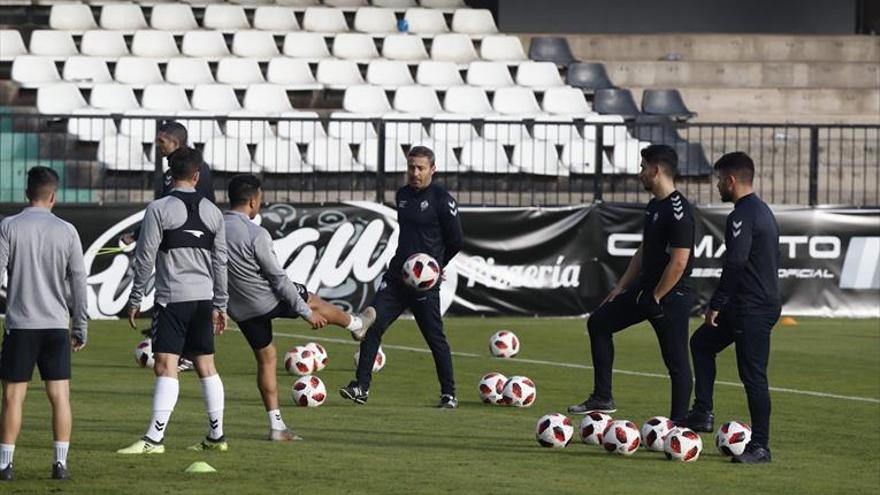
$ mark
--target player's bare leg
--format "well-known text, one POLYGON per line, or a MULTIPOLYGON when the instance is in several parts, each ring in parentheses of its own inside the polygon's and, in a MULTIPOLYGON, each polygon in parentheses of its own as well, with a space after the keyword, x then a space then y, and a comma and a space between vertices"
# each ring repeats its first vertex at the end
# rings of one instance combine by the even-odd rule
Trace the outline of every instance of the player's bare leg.
POLYGON ((54 451, 55 455, 52 470, 52 478, 62 480, 70 479, 67 469, 67 454, 71 437, 73 417, 70 402, 69 380, 53 380, 45 382, 46 392, 52 407, 54 440, 54 451))
POLYGON ((10 481, 14 479, 14 472, 12 467, 15 444, 21 428, 23 403, 26 397, 28 382, 13 382, 3 381, 3 389, 2 410, 0 414, 0 481, 10 481))
POLYGON ((308 303, 311 310, 317 312, 327 319, 328 323, 336 325, 350 330, 353 338, 358 341, 362 340, 366 332, 375 320, 376 314, 373 307, 366 307, 363 312, 356 315, 348 313, 331 303, 325 301, 315 294, 309 293, 308 303))
POLYGON ((257 382, 265 408, 269 417, 270 426, 268 440, 273 441, 294 441, 303 439, 287 428, 282 418, 278 399, 276 370, 277 366, 277 353, 274 344, 270 344, 254 351, 258 369, 257 376, 257 382))

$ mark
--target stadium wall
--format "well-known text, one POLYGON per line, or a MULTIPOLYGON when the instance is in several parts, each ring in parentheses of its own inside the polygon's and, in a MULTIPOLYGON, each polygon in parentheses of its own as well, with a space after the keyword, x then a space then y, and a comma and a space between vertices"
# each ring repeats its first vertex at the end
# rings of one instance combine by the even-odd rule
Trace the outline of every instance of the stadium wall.
MULTIPOLYGON (((556 208, 459 208, 466 239, 464 249, 447 268, 441 291, 442 311, 459 315, 580 316, 595 308, 622 273, 640 240, 644 216, 642 205, 600 204, 556 208)), ((780 256, 780 282, 785 314, 836 317, 880 317, 880 209, 775 208, 781 229, 780 256)), ((310 290, 347 309, 359 309, 370 301, 382 275, 396 248, 397 232, 396 210, 388 206, 366 201, 324 205, 274 204, 264 210, 258 221, 273 235, 275 251, 291 279, 307 285, 310 290)), ((89 312, 91 318, 117 318, 125 309, 131 282, 130 269, 134 248, 120 243, 120 236, 137 228, 143 216, 143 205, 115 206, 82 205, 57 207, 56 214, 78 226, 86 252, 85 261, 89 275, 89 312)), ((699 299, 694 311, 697 315, 718 283, 724 250, 723 236, 728 207, 696 207, 697 231, 693 280, 699 299)), ((1 205, 0 217, 18 212, 17 206, 1 205)), ((147 312, 153 305, 151 292, 141 308, 147 312)), ((0 311, 6 293, 0 291, 0 311)))

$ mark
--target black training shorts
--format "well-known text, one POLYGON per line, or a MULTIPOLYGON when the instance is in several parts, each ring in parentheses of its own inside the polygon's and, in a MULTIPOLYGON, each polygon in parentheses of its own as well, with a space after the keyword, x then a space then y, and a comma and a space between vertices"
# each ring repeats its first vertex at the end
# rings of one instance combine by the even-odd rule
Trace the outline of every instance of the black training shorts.
POLYGON ((32 377, 34 366, 38 367, 43 381, 66 380, 71 378, 71 355, 70 332, 66 329, 6 329, 0 353, 0 380, 11 382, 29 382, 32 377))
POLYGON ((163 306, 157 303, 154 307, 154 313, 152 323, 152 349, 154 353, 164 353, 189 356, 214 354, 214 342, 212 313, 214 308, 211 300, 176 302, 163 306))
MULTIPOLYGON (((249 344, 255 350, 261 349, 269 345, 272 341, 273 336, 272 329, 272 320, 279 317, 290 318, 297 318, 300 316, 290 305, 288 301, 281 301, 276 307, 267 314, 249 319, 238 323, 238 325, 249 344)), ((295 288, 304 301, 308 302, 309 295, 306 287, 301 284, 294 283, 295 288)))

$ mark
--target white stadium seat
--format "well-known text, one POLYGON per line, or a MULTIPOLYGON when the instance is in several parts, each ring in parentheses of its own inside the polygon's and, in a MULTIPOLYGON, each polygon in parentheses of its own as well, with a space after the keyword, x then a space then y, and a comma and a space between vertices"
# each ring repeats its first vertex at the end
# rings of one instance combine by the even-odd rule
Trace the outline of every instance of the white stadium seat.
POLYGON ((225 128, 225 133, 227 137, 234 138, 246 144, 254 144, 267 139, 276 137, 266 117, 265 112, 254 112, 246 110, 236 110, 228 113, 225 128), (265 118, 253 120, 260 117, 265 118))
POLYGON ((149 110, 166 112, 170 115, 181 111, 188 110, 191 108, 183 86, 172 84, 153 84, 145 87, 142 98, 142 108, 149 110))
POLYGON ((455 33, 449 34, 442 34, 435 37, 432 43, 431 56, 432 60, 444 61, 448 61, 460 64, 467 64, 478 59, 472 40, 467 35, 455 33))
POLYGON ((427 51, 421 38, 405 34, 393 34, 385 37, 383 41, 382 52, 382 56, 388 59, 412 62, 427 60, 429 57, 427 51))
POLYGON ((280 55, 272 33, 264 31, 252 30, 242 30, 234 33, 232 45, 232 52, 235 56, 256 58, 264 60, 280 55))
POLYGON ((309 143, 307 155, 307 161, 316 171, 325 172, 342 172, 363 171, 365 166, 355 163, 355 162, 348 144, 342 140, 330 138, 316 140, 309 143))
MULTIPOLYGON (((64 31, 44 30, 34 30, 31 35, 29 49, 29 53, 33 55, 50 56, 58 58, 65 58, 69 56, 78 54, 77 49, 72 36, 69 32, 64 31)), ((4 42, 7 40, 0 40, 4 42)))
POLYGON ((454 9, 459 8, 466 7, 464 0, 420 0, 420 4, 425 8, 442 9, 454 9))
POLYGON ((582 91, 576 88, 565 86, 567 87, 551 88, 545 92, 542 103, 543 110, 548 113, 559 115, 582 115, 590 113, 591 110, 582 91))
POLYGON ((92 108, 116 112, 140 108, 136 98, 132 87, 126 84, 110 83, 95 84, 90 95, 89 103, 92 108))
POLYGON ((158 59, 164 61, 172 57, 176 57, 180 55, 178 48, 173 36, 170 32, 157 30, 143 30, 135 32, 132 42, 131 49, 132 56, 143 57, 158 59))
POLYGON ((372 59, 378 58, 379 54, 371 36, 367 34, 359 33, 342 33, 335 36, 333 44, 333 53, 335 57, 342 59, 361 61, 365 62, 372 59))
POLYGON ((386 139, 393 139, 395 142, 409 144, 427 138, 427 134, 420 120, 425 115, 417 114, 393 112, 382 115, 382 119, 384 122, 386 139))
POLYGON ((464 168, 471 171, 481 173, 511 173, 517 170, 509 164, 507 156, 503 146, 500 142, 479 139, 464 143, 461 155, 461 163, 464 168))
POLYGON ((393 10, 384 8, 374 7, 364 7, 357 10, 354 17, 354 30, 365 33, 380 34, 397 33, 397 20, 393 10))
POLYGON ((613 169, 615 173, 630 174, 638 174, 641 163, 641 151, 652 143, 630 138, 616 142, 614 146, 612 162, 613 169))
POLYGON ((255 84, 248 87, 244 96, 244 105, 245 110, 267 114, 276 114, 294 110, 283 86, 267 83, 255 84))
POLYGON ((367 139, 378 137, 371 119, 374 115, 345 112, 332 112, 328 127, 328 133, 331 138, 342 140, 347 143, 351 143, 355 144, 360 143, 367 139))
POLYGON ((89 86, 96 83, 107 83, 113 80, 104 59, 100 58, 84 56, 72 56, 66 59, 62 73, 62 78, 66 81, 73 82, 82 87, 89 86))
POLYGON ((235 138, 225 137, 214 137, 205 143, 203 154, 204 161, 210 166, 213 171, 222 172, 247 173, 257 172, 258 168, 252 161, 246 143, 242 142, 235 138))
POLYGON ((554 62, 529 62, 524 62, 518 66, 516 79, 517 85, 540 89, 545 89, 553 87, 561 87, 565 85, 559 74, 559 70, 554 62))
POLYGON ((485 60, 512 63, 516 63, 523 62, 528 60, 521 42, 517 36, 513 35, 491 35, 483 38, 481 42, 480 51, 481 58, 485 60))
POLYGON ((416 73, 416 82, 419 84, 433 87, 436 89, 445 89, 456 86, 464 85, 464 82, 456 64, 451 62, 427 60, 419 63, 416 73))
POLYGON ((376 116, 391 111, 391 106, 382 88, 378 86, 368 85, 358 85, 346 88, 343 100, 343 109, 347 112, 358 114, 366 114, 376 116))
POLYGON ((257 60, 252 58, 238 58, 230 57, 221 59, 217 67, 216 82, 230 85, 237 89, 242 89, 246 88, 251 84, 261 83, 265 82, 257 60))
POLYGON ((517 87, 499 88, 495 93, 493 103, 493 108, 497 113, 505 115, 527 115, 540 114, 541 111, 534 94, 532 90, 528 88, 516 86, 517 87))
POLYGON ((321 4, 320 0, 276 0, 276 5, 287 6, 301 9, 308 7, 317 6, 321 4))
POLYGON ((75 3, 53 4, 50 9, 49 22, 50 29, 65 31, 84 31, 99 28, 89 6, 85 4, 75 3))
POLYGON ((15 58, 12 64, 11 73, 11 79, 19 84, 22 88, 36 88, 46 84, 51 84, 61 82, 61 77, 55 65, 54 59, 50 57, 24 55, 15 58))
MULTIPOLYGON (((591 174, 596 172, 595 162, 596 144, 595 140, 590 140, 576 139, 563 146, 561 162, 564 167, 569 168, 571 173, 580 174, 591 174)), ((612 165, 603 151, 603 170, 607 173, 612 171, 612 165)))
POLYGON ((435 10, 424 8, 411 8, 406 11, 404 18, 407 22, 408 26, 408 32, 420 35, 431 36, 439 34, 448 33, 449 30, 442 12, 435 10))
POLYGON ((162 3, 154 6, 152 10, 150 22, 152 29, 161 30, 172 32, 182 32, 196 30, 199 28, 191 7, 187 4, 175 3, 162 3))
POLYGON ((114 119, 102 117, 108 113, 108 110, 88 108, 80 108, 70 112, 71 116, 67 119, 67 132, 75 136, 79 141, 96 142, 103 140, 108 135, 116 135, 118 131, 114 119))
MULTIPOLYGON (((19 31, 14 29, 0 29, 0 61, 8 61, 13 59, 17 56, 27 54, 28 52, 19 31)), ((71 37, 71 43, 73 41, 71 37)))
POLYGON ((194 109, 217 112, 224 112, 240 110, 241 106, 231 86, 222 84, 203 84, 195 86, 191 99, 191 104, 194 109))
POLYGON ((326 131, 318 119, 320 114, 314 112, 289 111, 291 112, 284 112, 279 115, 280 119, 277 126, 278 135, 283 138, 292 140, 298 143, 305 143, 320 139, 327 137, 326 131), (292 120, 283 120, 285 119, 294 119, 292 120))
POLYGON ((191 88, 199 84, 211 84, 215 82, 208 63, 206 59, 185 57, 176 57, 168 60, 165 77, 167 82, 170 83, 181 85, 187 88, 191 88))
POLYGON ((123 37, 123 33, 119 31, 99 30, 91 30, 84 33, 81 41, 80 50, 83 55, 102 57, 110 60, 130 55, 128 49, 123 37))
POLYGON ((282 34, 291 31, 298 31, 300 28, 295 16, 292 8, 276 5, 266 5, 257 7, 255 11, 253 21, 254 29, 273 32, 278 34, 282 34))
POLYGON ((143 109, 125 110, 119 126, 119 133, 129 137, 133 140, 138 140, 142 143, 154 143, 157 130, 156 120, 160 117, 167 114, 167 112, 143 109))
POLYGON ((212 115, 212 112, 199 111, 194 110, 177 112, 175 120, 184 126, 188 132, 188 141, 196 143, 203 143, 217 136, 222 136, 222 132, 217 121, 211 118, 196 118, 199 117, 207 117, 212 115))
POLYGON ((581 138, 576 126, 574 125, 572 116, 564 115, 551 115, 544 117, 536 117, 532 130, 532 134, 536 140, 550 141, 556 144, 564 144, 581 138))
POLYGON ((507 145, 513 145, 525 139, 529 139, 528 128, 522 123, 520 119, 527 116, 490 115, 485 117, 483 128, 483 135, 484 139, 498 142, 507 145))
POLYGON ((254 158, 255 163, 266 173, 309 173, 314 171, 310 165, 305 164, 297 146, 296 142, 290 140, 278 138, 271 138, 257 143, 254 158))
POLYGON ((317 82, 308 64, 305 60, 285 57, 276 57, 269 61, 266 78, 268 82, 283 86, 287 89, 300 91, 321 89, 321 85, 317 82))
POLYGON ((442 110, 440 103, 435 92, 432 88, 418 85, 399 87, 395 93, 393 104, 394 109, 398 111, 413 114, 418 114, 426 117, 434 114, 442 110))
POLYGON ((100 27, 107 30, 128 31, 134 31, 148 28, 141 6, 136 4, 119 2, 121 3, 110 3, 106 4, 102 7, 99 21, 100 27))
POLYGON ((490 11, 486 9, 478 9, 464 8, 455 10, 452 19, 452 31, 455 32, 476 36, 496 34, 498 30, 493 17, 490 11))
POLYGON ((443 113, 438 113, 433 118, 430 126, 429 133, 432 138, 437 141, 457 145, 480 138, 479 137, 473 123, 461 121, 469 120, 471 116, 461 114, 443 113))
POLYGON ((513 166, 519 169, 523 172, 535 175, 558 176, 568 176, 570 172, 568 168, 562 165, 557 154, 555 146, 550 142, 525 139, 515 144, 512 155, 511 162, 513 166))
POLYGON ((417 6, 416 0, 372 0, 372 4, 375 6, 380 7, 395 9, 403 9, 417 6))
POLYGON ((147 171, 154 170, 155 166, 147 157, 144 153, 142 142, 121 134, 108 134, 103 137, 98 145, 97 154, 97 160, 103 164, 108 170, 123 171, 147 171))
POLYGON ((337 8, 317 7, 310 7, 306 9, 303 20, 303 28, 308 31, 322 33, 338 33, 345 32, 349 30, 342 10, 337 8))
POLYGON ((348 60, 325 59, 318 62, 316 77, 317 81, 330 89, 343 89, 350 86, 364 84, 364 80, 355 62, 348 60))
POLYGON ((459 114, 465 114, 477 116, 492 113, 492 108, 486 93, 482 88, 471 86, 457 86, 448 88, 444 100, 444 108, 447 112, 459 114))
POLYGON ((320 34, 307 32, 296 32, 285 35, 283 47, 283 54, 289 57, 300 58, 310 61, 317 61, 331 58, 331 56, 324 38, 320 34))
MULTIPOLYGON (((400 145, 400 142, 392 139, 385 139, 384 172, 393 173, 403 172, 407 170, 407 159, 400 145)), ((366 171, 375 172, 378 170, 378 153, 379 139, 369 139, 360 144, 358 151, 357 162, 363 165, 366 171)))
POLYGON ((366 79, 368 84, 381 86, 384 89, 394 89, 401 86, 412 85, 414 81, 409 71, 408 67, 404 62, 395 60, 378 59, 370 62, 367 68, 366 79))
POLYGON ((146 85, 160 83, 164 82, 158 63, 153 59, 137 57, 122 57, 117 61, 114 74, 114 78, 117 82, 131 85, 134 87, 142 87, 146 85))
POLYGON ((251 29, 243 7, 239 5, 221 4, 214 4, 206 6, 202 23, 204 28, 226 32, 233 32, 242 29, 251 29))
POLYGON ((183 55, 191 57, 199 57, 214 60, 230 56, 230 54, 222 33, 218 31, 191 31, 184 34, 181 51, 183 55))
POLYGON ((467 85, 478 86, 488 89, 492 89, 511 86, 515 85, 509 70, 506 64, 500 62, 482 61, 479 60, 469 63, 466 79, 467 85))
POLYGON ((368 0, 323 0, 323 3, 328 6, 340 8, 356 8, 365 7, 369 5, 368 0))
POLYGON ((455 155, 453 147, 451 143, 442 140, 434 139, 427 139, 420 142, 415 142, 411 145, 425 146, 429 148, 434 152, 436 165, 439 172, 448 173, 454 173, 462 171, 458 160, 455 155))

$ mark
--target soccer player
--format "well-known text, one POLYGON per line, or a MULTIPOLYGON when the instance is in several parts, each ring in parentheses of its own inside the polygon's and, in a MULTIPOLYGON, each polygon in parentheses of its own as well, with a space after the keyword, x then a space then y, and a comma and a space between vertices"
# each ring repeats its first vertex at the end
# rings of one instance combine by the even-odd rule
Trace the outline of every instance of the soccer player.
MULTIPOLYGON (((171 157, 176 151, 187 148, 188 140, 188 133, 186 127, 175 121, 167 121, 159 126, 155 140, 156 150, 170 161, 171 157)), ((196 191, 215 204, 215 195, 212 174, 209 166, 204 161, 199 167, 199 180, 196 186, 196 191)), ((173 178, 170 168, 163 173, 163 182, 160 197, 168 196, 173 188, 173 178)))
POLYGON ((645 188, 654 196, 646 206, 642 243, 630 261, 626 271, 599 307, 590 317, 587 324, 594 370, 594 386, 592 394, 583 402, 569 407, 568 412, 575 414, 584 414, 590 411, 615 412, 616 408, 612 394, 612 370, 614 355, 613 334, 645 320, 649 321, 658 339, 662 356, 671 380, 671 419, 677 422, 686 417, 692 384, 692 376, 688 358, 688 319, 693 299, 689 279, 692 266, 695 227, 690 205, 685 197, 675 188, 674 179, 677 173, 677 155, 673 148, 665 145, 650 145, 641 151, 642 159, 639 178, 645 188))
POLYGON ((117 452, 123 454, 151 454, 164 452, 163 440, 170 416, 177 401, 179 388, 177 367, 179 358, 184 353, 193 357, 197 374, 200 378, 209 424, 207 438, 190 449, 227 451, 228 447, 223 432, 224 388, 214 364, 214 333, 221 334, 226 327, 227 287, 227 253, 222 213, 214 204, 196 192, 202 156, 198 151, 188 148, 177 151, 171 158, 170 165, 174 186, 169 196, 151 202, 146 209, 134 261, 134 280, 128 303, 129 323, 135 329, 135 320, 155 263, 155 303, 152 324, 152 347, 155 359, 154 371, 157 377, 153 401, 153 412, 149 427, 141 440, 117 452))
POLYGON ((382 336, 391 324, 407 309, 411 311, 432 353, 441 389, 439 408, 457 408, 451 353, 444 332, 440 310, 439 283, 430 290, 419 293, 402 282, 402 265, 408 257, 416 253, 428 253, 444 268, 463 246, 463 238, 456 201, 449 193, 431 181, 436 170, 434 152, 427 147, 415 146, 408 153, 407 177, 408 184, 397 191, 396 202, 400 230, 397 250, 382 280, 373 302, 377 314, 375 323, 368 329, 361 343, 356 379, 340 390, 341 396, 363 405, 368 398, 372 369, 382 336))
POLYGON ((723 202, 734 202, 734 208, 727 218, 725 234, 725 253, 722 276, 705 315, 705 323, 695 331, 690 342, 696 380, 694 405, 687 418, 686 425, 697 431, 712 432, 714 427, 713 402, 713 389, 716 373, 715 357, 732 343, 736 343, 736 358, 739 375, 745 389, 752 423, 752 436, 743 453, 731 459, 737 463, 770 463, 769 436, 771 406, 767 376, 771 331, 780 315, 781 307, 778 286, 779 230, 772 211, 753 190, 754 163, 746 153, 736 152, 724 155, 716 163, 717 187, 723 202))
POLYGON ((0 417, 0 481, 14 480, 13 456, 16 440, 21 429, 23 405, 35 364, 39 369, 51 405, 54 436, 54 459, 52 467, 52 479, 68 480, 67 457, 72 427, 72 414, 69 395, 69 381, 71 377, 70 351, 83 349, 87 340, 87 284, 81 244, 78 232, 73 225, 56 217, 51 211, 55 204, 60 179, 55 171, 46 167, 39 166, 29 169, 27 176, 27 196, 31 204, 21 212, 0 222, 0 280, 8 268, 7 305, 5 331, 0 358, 0 378, 3 390, 2 413, 0 417), (72 305, 68 305, 69 292, 72 305))
POLYGON ((358 341, 375 318, 375 311, 370 306, 360 315, 351 315, 311 293, 302 285, 291 281, 281 267, 273 250, 271 237, 267 230, 251 221, 260 212, 262 197, 261 182, 257 177, 247 174, 234 176, 227 187, 231 209, 224 214, 228 254, 229 315, 238 325, 253 350, 258 366, 257 382, 269 420, 269 440, 276 441, 301 440, 285 425, 279 407, 276 371, 276 349, 272 342, 272 320, 279 317, 294 318, 301 316, 316 330, 330 323, 349 329, 358 341))

